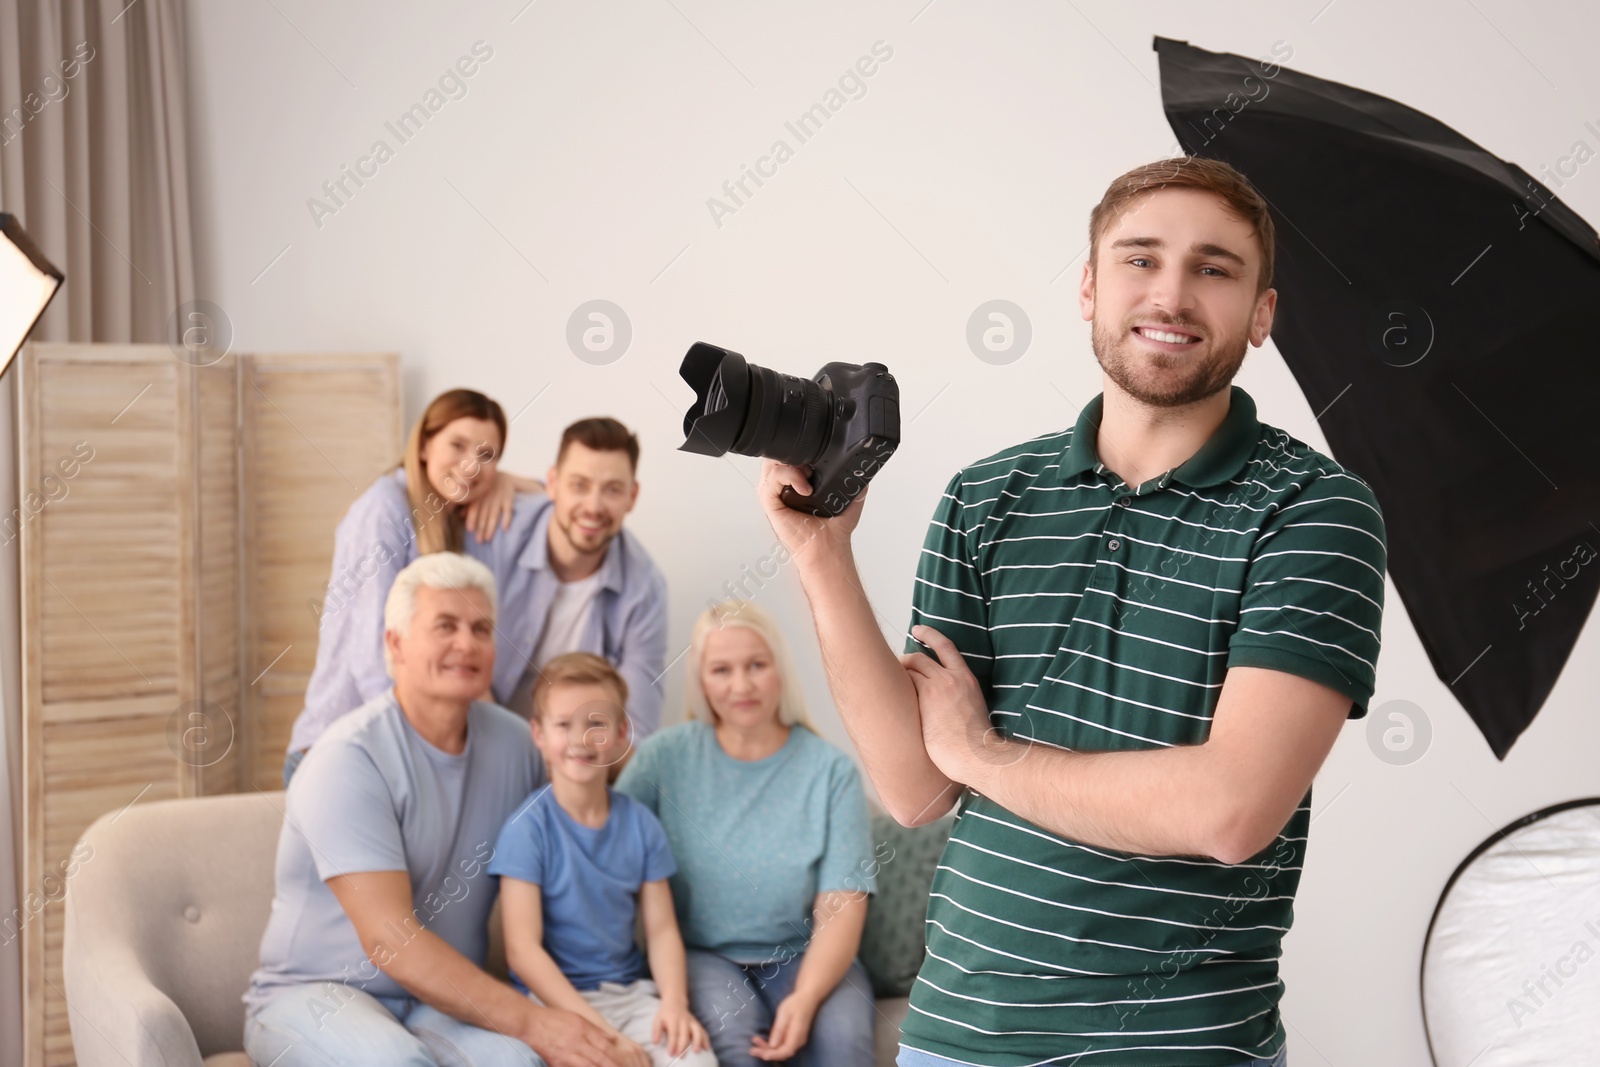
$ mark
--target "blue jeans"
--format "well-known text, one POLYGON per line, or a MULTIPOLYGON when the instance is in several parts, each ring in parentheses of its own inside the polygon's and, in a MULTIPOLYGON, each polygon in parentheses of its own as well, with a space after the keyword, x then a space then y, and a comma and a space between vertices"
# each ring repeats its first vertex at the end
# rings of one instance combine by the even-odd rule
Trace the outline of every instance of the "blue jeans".
MULTIPOLYGON (((776 1006, 792 992, 803 955, 764 963, 740 964, 718 954, 692 949, 687 951, 687 972, 691 1010, 709 1032, 712 1048, 720 1067, 764 1067, 764 1063, 748 1054, 755 1034, 769 1035, 776 1006)), ((873 1037, 876 1006, 869 978, 858 958, 817 1010, 806 1044, 787 1062, 802 1067, 874 1067, 873 1037)))
POLYGON ((253 1063, 278 1067, 367 1067, 498 1067, 502 1065, 546 1066, 544 1060, 520 1040, 467 1024, 409 997, 376 997, 341 983, 321 982, 284 988, 246 1018, 244 1045, 253 1063))
MULTIPOLYGON (((952 1060, 911 1049, 901 1044, 896 1061, 896 1067, 960 1067, 961 1061, 952 1060)), ((1241 1063, 1237 1067, 1286 1067, 1286 1047, 1275 1057, 1264 1059, 1254 1059, 1241 1063)))

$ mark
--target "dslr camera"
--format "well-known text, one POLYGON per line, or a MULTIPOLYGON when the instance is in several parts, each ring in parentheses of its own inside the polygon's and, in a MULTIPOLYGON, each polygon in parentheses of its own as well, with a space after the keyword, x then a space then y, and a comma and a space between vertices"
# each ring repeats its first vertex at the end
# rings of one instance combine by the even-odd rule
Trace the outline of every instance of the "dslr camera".
POLYGON ((830 362, 809 381, 748 363, 741 354, 700 341, 688 349, 679 374, 696 392, 696 400, 684 418, 685 443, 679 449, 717 457, 729 452, 771 458, 790 465, 810 468, 811 495, 805 496, 786 486, 779 496, 787 507, 821 517, 832 517, 845 510, 899 445, 900 432, 898 384, 883 364, 830 362))

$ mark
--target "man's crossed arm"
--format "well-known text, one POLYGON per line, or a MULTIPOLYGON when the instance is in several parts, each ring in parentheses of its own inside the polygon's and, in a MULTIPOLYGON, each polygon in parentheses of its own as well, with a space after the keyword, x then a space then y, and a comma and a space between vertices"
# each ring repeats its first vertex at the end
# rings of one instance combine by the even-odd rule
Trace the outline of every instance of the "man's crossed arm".
POLYGON ((968 786, 1037 826, 1072 840, 1135 854, 1209 856, 1228 864, 1241 863, 1270 846, 1304 797, 1347 717, 1351 698, 1330 687, 1283 671, 1235 666, 1226 675, 1206 743, 1155 749, 1082 753, 1005 737, 992 727, 979 685, 953 643, 937 630, 918 625, 911 634, 936 651, 938 661, 917 652, 899 657, 915 685, 923 741, 929 757, 950 782, 968 786))

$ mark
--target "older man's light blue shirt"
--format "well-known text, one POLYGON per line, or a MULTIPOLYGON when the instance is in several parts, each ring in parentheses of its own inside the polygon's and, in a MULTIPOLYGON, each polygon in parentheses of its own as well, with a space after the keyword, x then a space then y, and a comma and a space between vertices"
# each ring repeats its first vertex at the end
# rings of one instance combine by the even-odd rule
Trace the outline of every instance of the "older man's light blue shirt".
MULTIPOLYGON (((383 656, 383 612, 388 592, 400 570, 419 556, 403 468, 382 476, 354 502, 336 529, 333 568, 319 620, 319 645, 302 712, 294 724, 289 749, 310 747, 330 724, 391 687, 383 656)), ((660 720, 667 634, 667 598, 664 578, 636 538, 624 528, 612 542, 600 569, 596 601, 581 639, 573 650, 600 654, 615 665, 629 687, 628 709, 637 738, 653 733, 660 720)), ((497 703, 508 704, 531 660, 560 580, 548 563, 548 523, 554 504, 544 493, 518 494, 510 526, 483 543, 468 531, 463 552, 489 566, 497 587, 497 640, 492 692, 497 703)))
POLYGON ((392 688, 340 719, 313 748, 289 785, 276 859, 274 900, 261 943, 260 964, 243 999, 254 1012, 285 987, 325 981, 342 982, 380 997, 402 996, 408 992, 369 960, 351 918, 327 884, 332 877, 367 872, 405 871, 412 894, 412 917, 481 968, 488 948, 487 924, 499 884, 487 869, 504 822, 545 779, 545 770, 526 723, 502 707, 476 700, 468 707, 465 745, 460 753, 444 752, 420 735, 408 719, 392 688))

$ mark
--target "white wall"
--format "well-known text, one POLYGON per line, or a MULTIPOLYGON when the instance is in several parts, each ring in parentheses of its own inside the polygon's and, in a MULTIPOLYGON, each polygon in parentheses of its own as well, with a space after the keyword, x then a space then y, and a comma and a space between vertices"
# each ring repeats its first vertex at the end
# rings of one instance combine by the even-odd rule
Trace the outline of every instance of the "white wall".
MULTIPOLYGON (((435 392, 468 384, 519 412, 506 453, 511 469, 542 474, 562 426, 581 415, 613 413, 641 433, 643 494, 630 522, 663 564, 673 594, 672 653, 682 648, 696 610, 775 544, 753 496, 758 460, 677 453, 689 391, 675 371, 689 342, 709 339, 781 370, 808 375, 828 359, 883 359, 900 379, 908 422, 901 451, 875 483, 856 545, 869 592, 889 633, 905 627, 916 552, 939 489, 957 467, 1006 444, 1068 425, 1101 384, 1074 298, 1089 209, 1116 173, 1169 152, 1151 36, 1257 56, 1286 41, 1294 68, 1389 95, 1429 113, 1532 172, 1566 154, 1600 113, 1600 70, 1589 60, 1600 13, 1574 4, 1537 10, 1503 0, 1396 4, 1351 0, 1210 4, 823 2, 754 5, 700 0, 457 4, 196 0, 189 8, 193 164, 202 295, 228 311, 243 350, 399 350, 405 359, 408 421, 435 392), (381 139, 399 144, 385 128, 480 39, 493 56, 337 213, 315 222, 306 202, 381 139), (1033 346, 1018 363, 990 367, 967 350, 964 324, 980 301, 1014 300, 1032 317, 1033 346), (620 304, 633 324, 631 348, 610 366, 580 362, 563 339, 569 314, 594 297, 620 304), (784 128, 881 39, 894 53, 809 144, 784 128), (737 212, 715 223, 705 201, 782 137, 796 152, 737 212)), ((1427 1063, 1417 989, 1418 954, 1437 893, 1461 856, 1496 827, 1547 803, 1596 793, 1598 642, 1592 625, 1536 724, 1501 765, 1432 670, 1391 584, 1374 707, 1396 698, 1420 704, 1433 725, 1432 747, 1412 766, 1387 766, 1369 750, 1364 724, 1349 725, 1317 781, 1314 836, 1284 965, 1292 1063, 1360 1066, 1427 1063)), ((1251 353, 1238 382, 1255 396, 1264 419, 1326 450, 1307 403, 1271 345, 1251 353)), ((798 583, 785 571, 758 594, 788 625, 825 733, 842 745, 798 583)), ((1600 168, 1586 168, 1561 191, 1568 205, 1600 220, 1600 168)))

